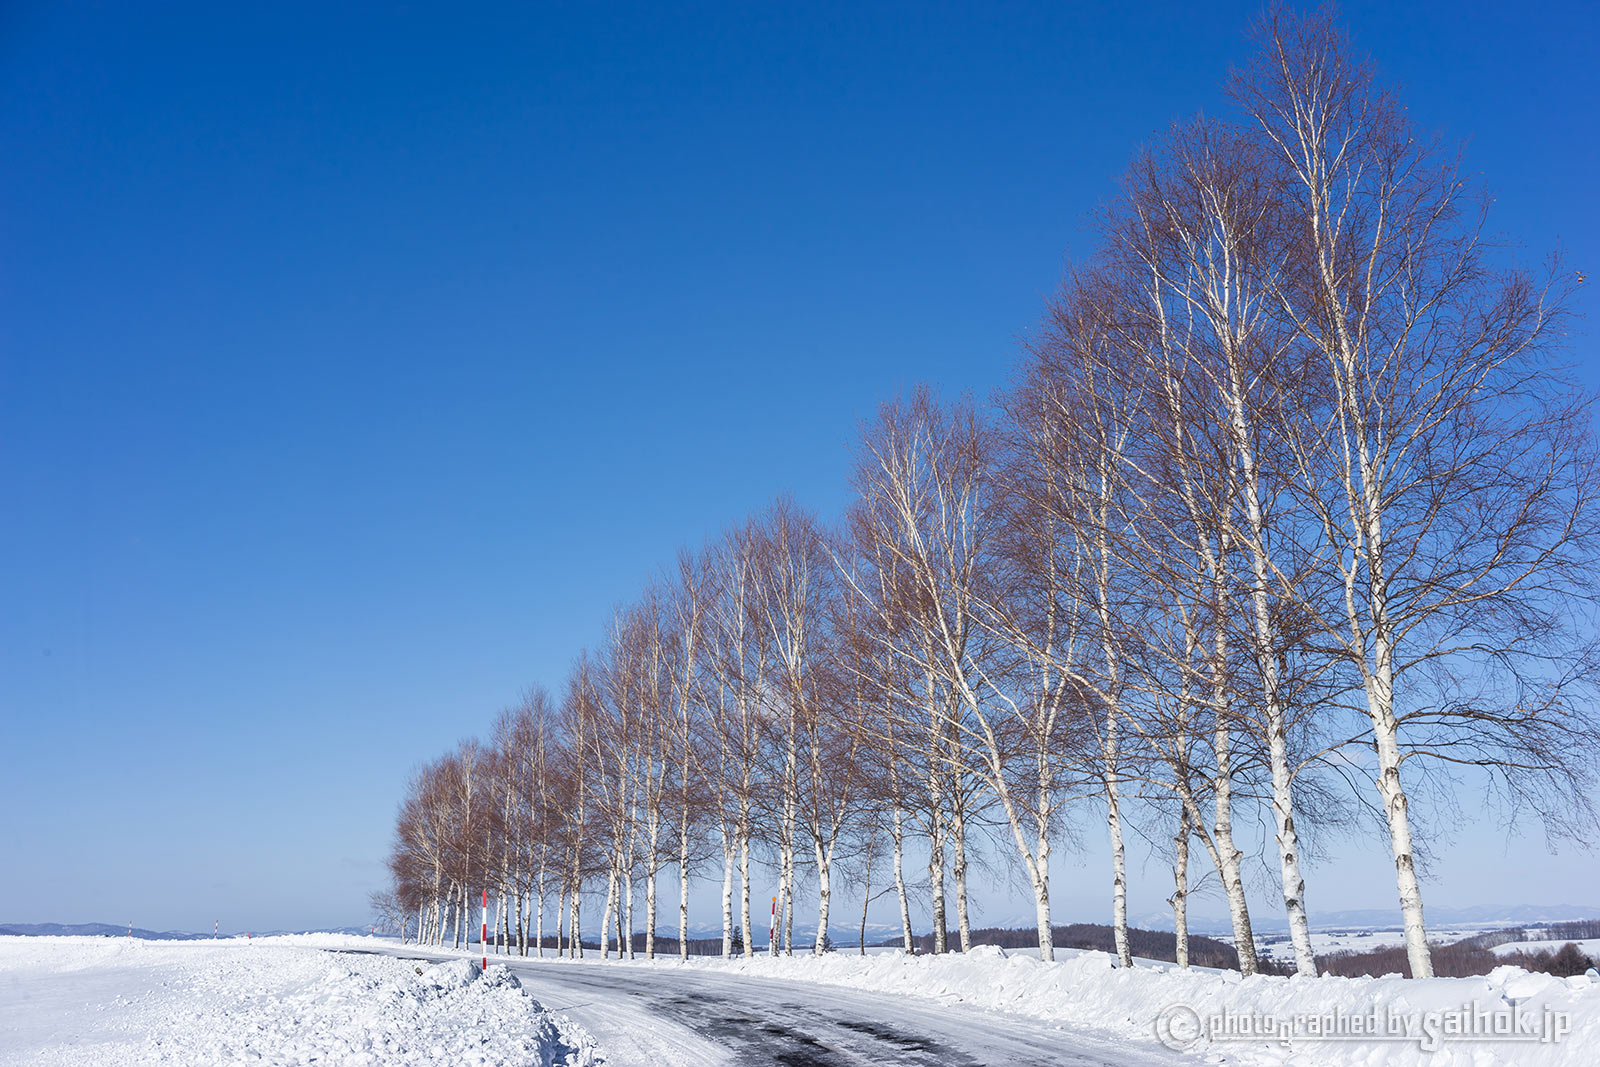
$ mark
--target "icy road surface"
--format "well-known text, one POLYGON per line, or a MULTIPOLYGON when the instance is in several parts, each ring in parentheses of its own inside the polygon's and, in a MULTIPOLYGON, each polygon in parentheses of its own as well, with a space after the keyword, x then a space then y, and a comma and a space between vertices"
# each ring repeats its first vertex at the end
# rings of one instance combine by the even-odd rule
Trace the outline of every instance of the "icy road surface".
MULTIPOLYGON (((1083 1034, 1024 1017, 917 998, 872 993, 800 981, 786 981, 687 969, 634 966, 612 962, 509 960, 500 956, 489 963, 508 965, 526 991, 551 1012, 569 1017, 593 1036, 608 1067, 718 1064, 806 1067, 891 1064, 948 1067, 979 1065, 1147 1065, 1197 1062, 1195 1058, 1157 1048, 1133 1048, 1123 1041, 1083 1034)), ((396 946, 391 952, 404 958, 443 959, 452 956, 396 946)))

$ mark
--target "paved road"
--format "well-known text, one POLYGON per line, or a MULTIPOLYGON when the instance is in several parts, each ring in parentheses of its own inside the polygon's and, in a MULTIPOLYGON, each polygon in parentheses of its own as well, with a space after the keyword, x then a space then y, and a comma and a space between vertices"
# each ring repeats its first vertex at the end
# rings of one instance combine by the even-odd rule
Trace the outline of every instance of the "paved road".
MULTIPOLYGON (((709 971, 622 965, 616 962, 539 961, 500 958, 494 962, 507 962, 526 990, 549 1009, 566 1015, 593 1034, 612 1067, 699 1065, 822 1067, 889 1064, 922 1067, 972 1067, 991 1064, 1143 1067, 1196 1061, 1159 1048, 1087 1036, 1023 1017, 918 998, 869 993, 815 983, 752 978, 709 971)), ((391 953, 411 958, 457 958, 398 946, 391 953)))

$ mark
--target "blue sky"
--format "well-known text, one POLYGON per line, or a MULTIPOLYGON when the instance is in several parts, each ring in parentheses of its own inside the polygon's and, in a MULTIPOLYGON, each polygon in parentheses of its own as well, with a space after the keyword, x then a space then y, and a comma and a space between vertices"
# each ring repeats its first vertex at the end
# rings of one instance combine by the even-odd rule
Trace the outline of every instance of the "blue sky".
MULTIPOLYGON (((557 687, 570 660, 655 567, 785 490, 828 516, 843 506, 850 437, 877 401, 919 380, 984 396, 1000 385, 1066 263, 1093 243, 1086 224, 1138 143, 1177 118, 1218 107, 1223 73, 1248 55, 1244 33, 1259 4, 587 5, 191 5, 15 3, 0 13, 0 445, 0 838, 0 921, 135 921, 144 926, 252 928, 361 921, 408 769, 486 725, 530 683, 557 687)), ((1344 14, 1425 123, 1460 138, 1498 196, 1494 223, 1536 256, 1557 245, 1592 276, 1598 268, 1595 11, 1586 5, 1360 4, 1344 14)), ((1429 903, 1593 902, 1600 862, 1474 822, 1429 888, 1429 903)), ((1311 906, 1388 907, 1394 892, 1382 849, 1348 849, 1313 873, 1311 906)), ((1057 908, 1077 919, 1104 913, 1104 877, 1063 861, 1057 908)), ((1595 385, 1593 289, 1573 352, 1595 385)), ((1159 906, 1167 876, 1150 867, 1145 910, 1159 906)))

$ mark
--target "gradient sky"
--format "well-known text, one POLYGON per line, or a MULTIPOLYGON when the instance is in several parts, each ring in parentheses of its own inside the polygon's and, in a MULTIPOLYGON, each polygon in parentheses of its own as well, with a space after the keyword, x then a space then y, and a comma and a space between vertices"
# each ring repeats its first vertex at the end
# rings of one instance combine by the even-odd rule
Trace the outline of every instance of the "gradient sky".
MULTIPOLYGON (((984 396, 1000 385, 1066 263, 1093 243, 1085 224, 1139 142, 1178 118, 1219 107, 1218 87, 1259 4, 892 4, 415 5, 10 2, 0 13, 0 833, 0 921, 133 921, 148 927, 255 929, 364 921, 409 769, 488 725, 530 683, 557 688, 573 656, 679 545, 699 542, 784 490, 829 517, 844 505, 848 442, 875 402, 920 379, 984 396)), ((1538 256, 1557 245, 1592 276, 1600 270, 1593 6, 1441 3, 1420 11, 1383 1, 1344 9, 1357 40, 1399 81, 1418 121, 1470 142, 1470 161, 1498 194, 1494 225, 1538 256)), ((1505 834, 1463 797, 1466 823, 1428 885, 1429 904, 1600 902, 1600 861, 1569 848, 1552 857, 1536 830, 1505 834)), ((1310 873, 1311 909, 1392 906, 1392 868, 1378 844, 1341 846, 1310 873)), ((1095 848, 1059 865, 1058 916, 1103 919, 1109 882, 1095 848)), ((1169 877, 1154 863, 1134 883, 1135 912, 1158 909, 1169 877)), ((1595 296, 1590 287, 1574 349, 1592 385, 1595 296)))

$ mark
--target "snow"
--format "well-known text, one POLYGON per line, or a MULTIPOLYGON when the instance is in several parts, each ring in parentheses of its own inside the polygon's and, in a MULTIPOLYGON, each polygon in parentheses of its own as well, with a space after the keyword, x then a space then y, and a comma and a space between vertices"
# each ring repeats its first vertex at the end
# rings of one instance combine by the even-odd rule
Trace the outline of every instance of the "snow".
MULTIPOLYGON (((498 962, 484 975, 464 953, 437 965, 362 953, 407 950, 388 940, 323 934, 236 941, 164 943, 102 938, 0 938, 0 1062, 31 1067, 172 1064, 340 1064, 349 1067, 454 1064, 593 1064, 602 1051, 572 1022, 545 1012, 498 962)), ((838 1005, 838 996, 806 995, 804 983, 951 1004, 1050 1026, 1089 1039, 1118 1041, 1142 1058, 1179 1046, 1186 1062, 1258 1065, 1542 1067, 1600 1063, 1600 978, 1533 975, 1509 964, 1479 978, 1435 979, 1252 976, 1144 961, 1123 970, 1106 953, 1063 950, 1047 964, 1030 952, 983 948, 966 955, 908 957, 897 950, 784 958, 605 961, 547 961, 547 968, 579 968, 622 996, 634 968, 788 981, 798 1004, 838 1005), (1483 1034, 1496 1025, 1524 1028, 1519 1034, 1483 1034)), ((641 1012, 617 1022, 639 1029, 659 1024, 660 1017, 641 1012)))
POLYGON ((125 938, 0 937, 0 1063, 27 1067, 262 1064, 268 1066, 332 1063, 347 1067, 477 1065, 589 1065, 599 1060, 585 1032, 543 1010, 502 966, 483 972, 468 959, 427 967, 381 955, 331 955, 320 948, 351 948, 360 938, 301 937, 189 942, 131 941, 125 938))
POLYGON ((1559 950, 1570 940, 1582 954, 1600 961, 1600 938, 1594 939, 1555 939, 1512 942, 1497 946, 1493 950, 1498 956, 1516 952, 1526 952, 1530 953, 1549 952, 1553 953, 1559 950))
POLYGON ((1469 1051, 1472 1066, 1600 1063, 1600 983, 1587 978, 1561 979, 1504 966, 1484 978, 1423 980, 1322 977, 1316 979, 1252 976, 1148 963, 1124 971, 1106 953, 1061 951, 1055 964, 990 948, 967 955, 909 958, 897 953, 865 958, 837 955, 780 960, 762 959, 725 965, 754 974, 783 975, 863 988, 958 1000, 1080 1028, 1115 1032, 1135 1041, 1153 1041, 1159 1022, 1224 1022, 1219 1016, 1298 1027, 1302 1035, 1342 1019, 1397 1018, 1411 1039, 1391 1041, 1238 1040, 1227 1036, 1179 1043, 1192 1052, 1220 1054, 1239 1064, 1433 1064, 1454 1062, 1424 1048, 1436 1027, 1444 1050, 1469 1051), (1455 1043, 1448 1031, 1461 1008, 1511 1015, 1514 1000, 1520 1014, 1559 1025, 1556 1013, 1563 1013, 1572 1028, 1557 1041, 1509 1045, 1490 1042, 1455 1043))
POLYGON ((1118 1037, 1137 1047, 1159 1051, 1158 1026, 1164 1023, 1176 1046, 1205 1062, 1250 1065, 1450 1067, 1556 1067, 1600 1063, 1600 981, 1587 977, 1563 979, 1504 966, 1484 977, 1434 979, 1252 976, 1145 961, 1125 971, 1107 953, 1058 950, 1055 963, 1043 963, 1032 953, 982 947, 969 954, 908 957, 896 949, 863 956, 852 953, 740 960, 563 961, 563 965, 619 970, 634 967, 685 968, 825 984, 968 1005, 1027 1017, 1088 1035, 1118 1037), (1460 1027, 1516 1026, 1519 1018, 1539 1031, 1515 1041, 1480 1030, 1476 1039, 1460 1027), (1351 1039, 1340 1027, 1369 1027, 1399 1028, 1393 1037, 1351 1039), (1223 1032, 1228 1027, 1279 1027, 1269 1039, 1223 1032), (1211 1029, 1211 1035, 1187 1042, 1195 1022, 1211 1029), (1299 1034, 1286 1042, 1276 1035, 1293 1026, 1299 1034), (1317 1031, 1338 1036, 1317 1041, 1317 1031))
MULTIPOLYGON (((1344 927, 1312 929, 1311 938, 1314 951, 1318 956, 1338 951, 1369 952, 1384 948, 1400 947, 1406 943, 1402 927, 1386 927, 1344 927)), ((1430 925, 1428 932, 1430 944, 1443 945, 1451 944, 1466 938, 1507 928, 1506 922, 1430 925)), ((1257 934, 1256 942, 1259 955, 1291 964, 1294 960, 1292 943, 1287 933, 1257 934)), ((1232 935, 1218 934, 1215 939, 1232 944, 1232 935)))

